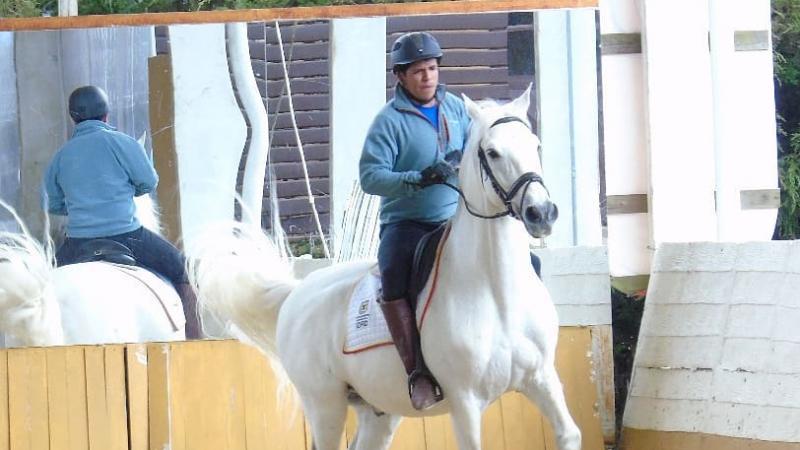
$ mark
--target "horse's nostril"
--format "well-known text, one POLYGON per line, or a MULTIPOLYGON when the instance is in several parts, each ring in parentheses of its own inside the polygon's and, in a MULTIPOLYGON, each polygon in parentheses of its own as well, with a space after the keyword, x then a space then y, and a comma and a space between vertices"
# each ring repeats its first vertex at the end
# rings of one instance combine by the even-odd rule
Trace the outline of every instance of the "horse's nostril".
POLYGON ((551 206, 548 210, 548 219, 551 223, 552 222, 556 221, 558 217, 558 209, 556 204, 552 203, 551 202, 550 206, 551 206))
POLYGON ((530 206, 525 209, 524 218, 525 222, 530 223, 536 223, 542 221, 542 216, 537 208, 533 207, 534 206, 530 206))

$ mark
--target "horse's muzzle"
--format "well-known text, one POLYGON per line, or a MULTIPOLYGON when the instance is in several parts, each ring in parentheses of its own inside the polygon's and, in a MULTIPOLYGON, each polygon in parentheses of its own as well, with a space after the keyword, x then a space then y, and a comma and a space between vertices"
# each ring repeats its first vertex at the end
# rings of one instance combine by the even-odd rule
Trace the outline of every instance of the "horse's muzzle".
POLYGON ((552 226, 558 217, 558 208, 554 203, 549 200, 539 205, 531 205, 524 208, 522 215, 522 220, 525 224, 527 230, 530 235, 536 238, 548 236, 552 231, 552 226))

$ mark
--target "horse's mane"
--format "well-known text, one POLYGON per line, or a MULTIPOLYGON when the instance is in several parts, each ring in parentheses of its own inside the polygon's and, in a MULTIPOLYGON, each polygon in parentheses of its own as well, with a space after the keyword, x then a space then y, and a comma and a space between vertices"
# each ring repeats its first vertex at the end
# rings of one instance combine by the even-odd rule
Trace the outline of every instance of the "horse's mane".
POLYGON ((32 236, 15 209, 0 199, 0 206, 12 215, 21 232, 0 231, 0 296, 0 326, 5 332, 25 339, 34 345, 52 341, 52 336, 59 331, 45 329, 50 322, 42 319, 42 314, 48 314, 49 309, 42 307, 54 295, 51 290, 52 272, 55 267, 55 260, 52 241, 48 238, 43 246, 32 236))

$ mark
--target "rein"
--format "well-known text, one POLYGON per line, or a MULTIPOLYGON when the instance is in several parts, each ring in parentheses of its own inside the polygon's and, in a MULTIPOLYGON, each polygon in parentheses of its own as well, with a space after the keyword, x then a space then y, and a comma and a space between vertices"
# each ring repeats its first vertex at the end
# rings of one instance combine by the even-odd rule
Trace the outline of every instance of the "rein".
MULTIPOLYGON (((522 210, 522 202, 525 194, 531 183, 538 182, 547 190, 542 178, 540 175, 533 172, 528 172, 524 173, 512 184, 511 188, 508 192, 500 185, 487 161, 484 148, 479 146, 478 155, 482 172, 485 172, 489 179, 495 192, 502 201, 506 207, 505 211, 491 215, 479 213, 472 209, 461 189, 449 183, 442 183, 446 186, 456 191, 462 199, 468 212, 475 217, 486 219, 495 219, 508 216, 518 219, 521 219, 514 211, 512 205, 513 199, 521 189, 523 194, 521 197, 519 209, 522 210)), ((505 116, 495 121, 489 128, 506 123, 517 122, 524 124, 527 129, 527 124, 520 118, 513 116, 505 116)))

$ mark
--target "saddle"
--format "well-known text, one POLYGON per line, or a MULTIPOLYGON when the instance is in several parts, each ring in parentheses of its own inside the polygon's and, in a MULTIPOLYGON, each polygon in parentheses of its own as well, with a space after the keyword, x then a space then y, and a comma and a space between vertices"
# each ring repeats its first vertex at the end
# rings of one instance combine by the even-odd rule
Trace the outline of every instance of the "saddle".
POLYGON ((99 261, 104 261, 117 264, 136 266, 136 261, 131 250, 125 245, 116 241, 108 239, 94 239, 81 244, 77 249, 77 254, 75 263, 79 263, 99 261))
POLYGON ((436 229, 423 236, 417 245, 414 256, 410 280, 408 290, 409 298, 412 303, 412 307, 416 309, 417 298, 424 288, 427 282, 433 267, 438 246, 447 227, 447 223, 444 223, 436 229))

